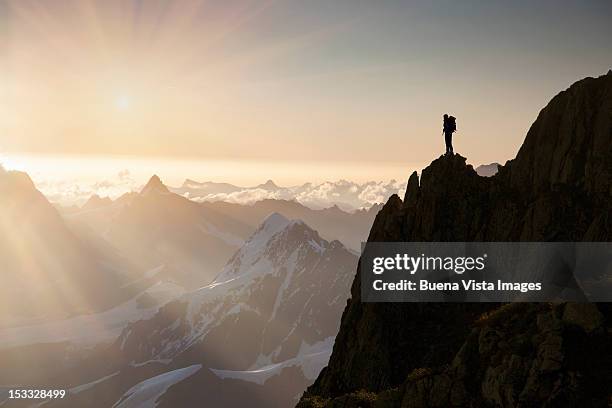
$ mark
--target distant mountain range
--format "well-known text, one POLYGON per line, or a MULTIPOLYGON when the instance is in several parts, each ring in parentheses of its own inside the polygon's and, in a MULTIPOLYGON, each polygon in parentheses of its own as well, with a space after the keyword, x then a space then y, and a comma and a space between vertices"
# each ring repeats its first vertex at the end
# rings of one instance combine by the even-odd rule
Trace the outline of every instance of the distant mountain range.
MULTIPOLYGON (((315 211, 294 201, 266 200, 250 205, 223 203, 195 202, 172 192, 154 175, 139 193, 129 193, 114 200, 92 196, 83 207, 59 213, 36 188, 25 173, 0 171, 2 236, 0 250, 5 265, 0 343, 0 358, 3 362, 0 383, 49 384, 56 381, 83 386, 72 391, 76 394, 92 387, 82 379, 102 380, 107 376, 127 385, 150 379, 153 384, 176 377, 166 371, 183 369, 182 363, 208 367, 197 376, 210 375, 209 387, 226 389, 223 398, 236 398, 235 387, 256 398, 275 396, 282 406, 290 406, 326 363, 348 293, 352 270, 358 257, 334 237, 350 241, 356 250, 366 234, 379 206, 350 213, 335 207, 315 211), (157 345, 147 353, 144 343, 132 346, 142 338, 129 333, 154 329, 169 313, 190 326, 189 332, 161 326, 157 345), (179 313, 185 303, 200 310, 210 309, 209 319, 179 313), (304 218, 320 227, 326 240, 302 221, 291 221, 280 213, 292 218, 304 218), (248 336, 256 347, 240 348, 248 336), (163 348, 176 341, 175 348, 161 354, 163 348), (286 393, 273 392, 281 382, 286 393), (116 377, 107 368, 121 368, 116 377), (109 351, 108 346, 122 333, 121 337, 109 351), (235 333, 233 346, 226 336, 235 333), (224 353, 212 351, 231 345, 224 353), (186 289, 191 292, 176 301, 186 289), (166 365, 169 357, 177 365, 166 365)), ((115 387, 117 401, 125 391, 130 402, 128 388, 115 387)))
MULTIPOLYGON (((405 189, 406 181, 373 181, 360 183, 344 180, 309 183, 292 186, 280 186, 271 180, 255 186, 242 186, 226 183, 209 181, 201 182, 186 178, 181 186, 168 186, 169 190, 192 200, 201 202, 206 201, 212 202, 221 201, 248 205, 266 199, 293 200, 313 209, 324 209, 335 205, 349 212, 359 209, 368 208, 374 204, 383 202, 392 194, 401 194, 405 189)), ((143 185, 132 178, 127 170, 116 176, 95 182, 87 182, 76 180, 40 180, 39 187, 52 203, 65 210, 72 211, 82 207, 94 195, 116 198, 120 192, 133 192, 141 190, 143 185)))
POLYGON ((335 182, 327 182, 318 184, 308 183, 299 186, 285 187, 280 187, 271 180, 254 187, 241 187, 226 183, 204 182, 199 182, 187 179, 180 188, 170 188, 171 191, 197 201, 215 202, 219 201, 246 205, 267 199, 288 200, 293 200, 313 209, 322 209, 336 206, 346 211, 352 211, 357 209, 368 208, 375 204, 385 201, 390 195, 399 193, 405 189, 405 183, 395 181, 358 183, 342 180, 335 182))
POLYGON ((368 231, 380 205, 374 205, 368 209, 347 212, 336 206, 325 209, 313 210, 295 201, 266 199, 250 205, 245 205, 220 202, 196 202, 172 192, 157 176, 153 176, 139 193, 129 193, 115 200, 92 196, 81 209, 66 212, 65 217, 72 229, 86 231, 93 236, 98 236, 145 271, 164 265, 166 275, 190 290, 208 284, 233 254, 268 215, 275 212, 294 219, 300 219, 312 226, 326 239, 337 239, 353 250, 359 251, 361 242, 366 240, 368 231))

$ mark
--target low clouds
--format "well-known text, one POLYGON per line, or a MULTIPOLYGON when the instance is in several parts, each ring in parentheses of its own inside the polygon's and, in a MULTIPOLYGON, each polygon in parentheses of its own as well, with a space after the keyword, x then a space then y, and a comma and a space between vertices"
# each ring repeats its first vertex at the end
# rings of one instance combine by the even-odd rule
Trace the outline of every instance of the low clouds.
POLYGON ((95 182, 91 182, 71 180, 34 180, 36 186, 51 202, 67 206, 74 205, 81 206, 94 194, 104 197, 116 198, 127 192, 138 190, 140 186, 132 177, 129 170, 122 170, 113 177, 108 179, 95 182))
POLYGON ((403 193, 406 187, 406 183, 399 183, 393 180, 387 184, 379 183, 369 183, 359 192, 358 199, 367 203, 384 203, 392 193, 398 193, 403 199, 403 193))
MULTIPOLYGON (((264 199, 295 200, 308 207, 315 209, 328 208, 335 205, 347 211, 369 207, 374 204, 385 202, 391 194, 403 195, 407 184, 392 180, 388 182, 375 182, 357 183, 345 180, 315 184, 307 183, 298 186, 284 187, 278 186, 270 181, 254 187, 242 187, 224 183, 205 182, 201 183, 188 180, 181 187, 169 188, 174 192, 194 201, 203 202, 223 201, 233 203, 249 205, 264 199)), ((95 182, 86 182, 70 180, 54 181, 35 181, 38 189, 51 201, 65 206, 75 205, 82 206, 93 194, 114 199, 127 192, 140 191, 142 185, 136 182, 129 170, 121 170, 113 177, 95 182)))
POLYGON ((230 193, 217 193, 207 194, 204 196, 198 196, 197 194, 189 193, 184 193, 183 195, 193 200, 202 202, 205 201, 222 201, 240 204, 251 204, 266 199, 286 199, 283 195, 275 191, 269 191, 258 188, 254 188, 252 189, 246 189, 230 193))
MULTIPOLYGON (((406 184, 392 180, 388 182, 378 182, 356 183, 344 180, 335 182, 326 182, 318 184, 307 183, 301 186, 285 187, 279 187, 273 184, 269 188, 267 184, 252 188, 244 188, 233 186, 236 190, 229 192, 214 192, 214 186, 209 183, 201 183, 199 188, 194 182, 189 183, 189 188, 184 187, 173 189, 174 191, 196 201, 222 201, 241 204, 251 204, 266 199, 276 199, 295 200, 311 208, 326 208, 336 205, 345 210, 352 210, 365 207, 369 207, 374 204, 385 202, 391 194, 404 194, 406 184)), ((227 189, 227 185, 223 187, 227 189)))

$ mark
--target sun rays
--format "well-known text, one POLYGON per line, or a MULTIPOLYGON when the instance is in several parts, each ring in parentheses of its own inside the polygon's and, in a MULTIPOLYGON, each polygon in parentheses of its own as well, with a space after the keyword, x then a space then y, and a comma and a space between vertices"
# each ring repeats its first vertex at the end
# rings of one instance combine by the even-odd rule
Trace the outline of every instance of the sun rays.
POLYGON ((285 81, 280 75, 274 81, 270 75, 284 59, 322 43, 334 30, 333 26, 260 41, 250 38, 261 30, 261 19, 274 1, 237 1, 221 4, 217 2, 196 0, 175 2, 163 1, 126 1, 60 0, 50 3, 28 0, 10 0, 6 3, 8 25, 7 50, 0 58, 6 62, 0 70, 11 91, 0 96, 9 114, 0 121, 0 129, 8 129, 0 137, 1 144, 15 151, 35 151, 51 153, 135 154, 189 152, 225 157, 246 146, 247 129, 283 140, 274 121, 253 121, 253 116, 263 109, 272 113, 276 99, 257 101, 261 96, 257 82, 285 81), (180 135, 183 144, 176 145, 175 136, 180 135), (187 144, 195 145, 195 149, 182 147, 187 144))

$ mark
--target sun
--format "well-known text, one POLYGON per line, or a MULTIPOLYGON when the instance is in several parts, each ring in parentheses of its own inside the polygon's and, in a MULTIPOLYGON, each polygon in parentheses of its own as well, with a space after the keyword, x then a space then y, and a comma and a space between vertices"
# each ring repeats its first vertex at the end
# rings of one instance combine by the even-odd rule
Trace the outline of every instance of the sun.
POLYGON ((122 94, 117 97, 115 101, 115 106, 117 110, 122 111, 128 111, 131 105, 131 98, 126 94, 122 94))

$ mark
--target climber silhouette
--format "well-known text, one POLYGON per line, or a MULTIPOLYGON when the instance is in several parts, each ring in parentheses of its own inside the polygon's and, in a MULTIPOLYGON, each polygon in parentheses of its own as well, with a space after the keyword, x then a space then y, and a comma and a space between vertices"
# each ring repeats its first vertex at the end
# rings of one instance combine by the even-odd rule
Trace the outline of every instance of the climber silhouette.
POLYGON ((444 114, 443 117, 444 118, 443 125, 443 133, 445 137, 446 149, 446 155, 453 155, 454 153, 452 143, 452 135, 456 130, 456 118, 453 116, 449 116, 448 114, 444 114))

